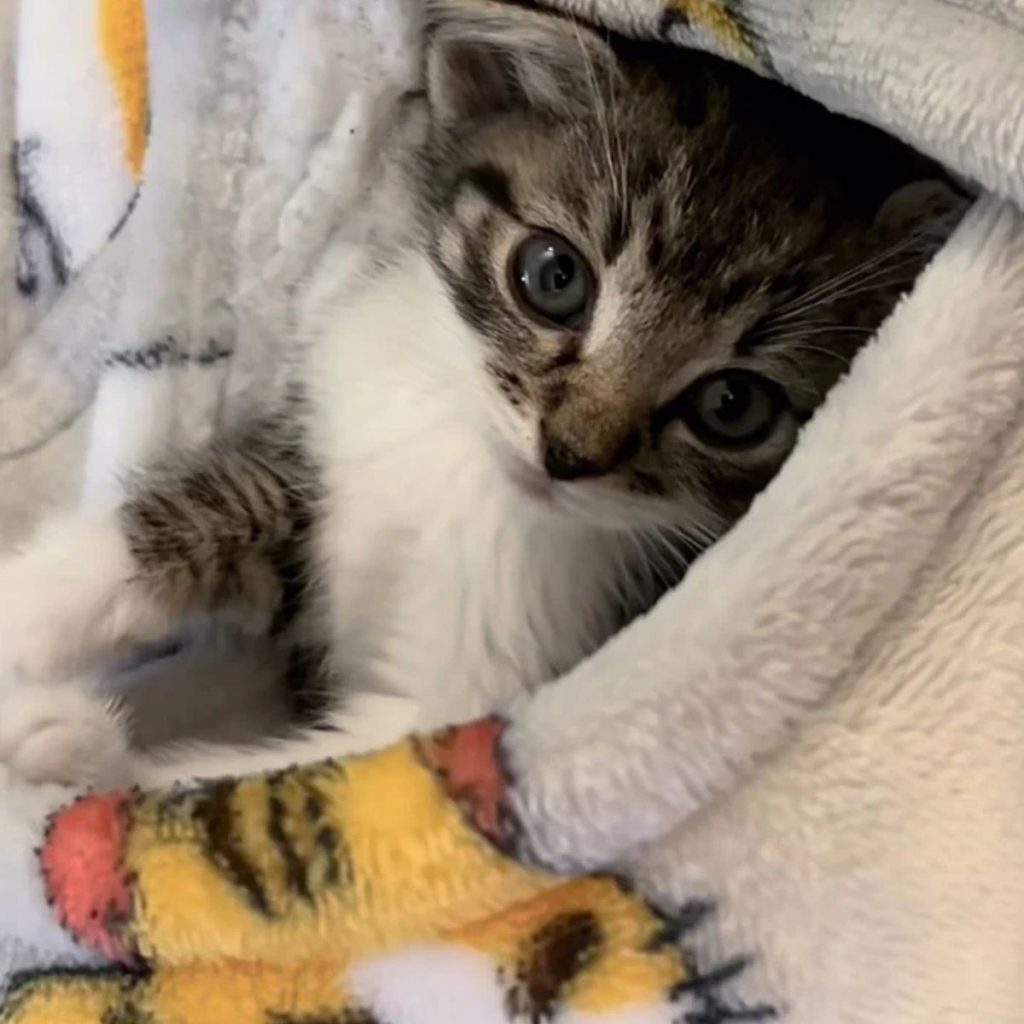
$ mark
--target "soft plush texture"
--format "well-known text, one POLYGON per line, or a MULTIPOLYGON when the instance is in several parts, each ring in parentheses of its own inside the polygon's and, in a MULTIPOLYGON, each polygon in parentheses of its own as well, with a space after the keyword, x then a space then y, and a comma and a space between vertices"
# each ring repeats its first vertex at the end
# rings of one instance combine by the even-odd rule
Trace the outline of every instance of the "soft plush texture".
MULTIPOLYGON (((498 738, 463 778, 404 746, 339 770, 352 777, 397 758, 456 798, 465 819, 446 819, 460 837, 518 878, 559 889, 543 871, 613 870, 676 924, 684 979, 659 1003, 626 997, 607 1020, 718 1022, 780 1016, 797 1023, 1017 1024, 1024 995, 1020 967, 1024 936, 1024 645, 1024 214, 1024 9, 1018 0, 919 0, 893 5, 875 0, 565 1, 580 13, 625 30, 711 47, 899 134, 981 186, 984 196, 803 435, 794 455, 742 523, 696 565, 682 586, 590 660, 496 725, 455 735, 498 738), (707 749, 678 749, 672 738, 681 715, 706 721, 707 749)), ((359 1001, 330 1008, 337 1020, 362 1020, 353 1005, 387 1024, 432 1022, 453 992, 480 994, 456 1016, 477 1021, 522 1019, 494 993, 495 955, 482 968, 461 928, 473 917, 509 914, 529 895, 503 878, 492 892, 480 862, 441 857, 428 889, 451 895, 469 876, 483 888, 439 945, 436 930, 417 931, 411 902, 407 930, 381 931, 340 881, 327 914, 284 945, 307 964, 305 942, 352 934, 346 913, 365 929, 347 952, 375 933, 374 956, 346 968, 364 980, 359 1001)), ((96 957, 70 945, 48 913, 24 838, 40 835, 43 817, 65 794, 30 794, 11 784, 0 804, 3 962, 21 966, 96 957)), ((132 928, 153 905, 142 877, 127 925, 78 932, 104 954, 154 953, 168 971, 241 970, 237 956, 256 955, 269 972, 275 953, 254 930, 220 927, 197 900, 168 898, 191 938, 175 947, 132 928)), ((20 1020, 62 1021, 48 1009, 32 1015, 33 999, 92 999, 79 1021, 102 1019, 110 984, 147 987, 133 972, 89 982, 78 976, 29 985, 8 1011, 20 1020)), ((95 424, 110 423, 155 395, 124 375, 124 365, 104 379, 95 424)), ((123 259, 130 231, 153 232, 143 217, 148 184, 126 226, 71 288, 102 281, 102 261, 123 259)), ((161 366, 167 396, 186 392, 194 426, 208 422, 192 403, 211 364, 161 366)), ((73 305, 70 294, 34 316, 40 353, 66 336, 55 326, 73 305)), ((396 803, 401 849, 447 851, 417 827, 411 804, 396 803)), ((188 840, 202 792, 176 799, 185 824, 161 834, 157 849, 188 840)), ((241 3, 226 38, 238 47, 276 6, 264 2, 260 16, 241 3)), ((154 158, 161 131, 155 87, 149 164, 158 190, 164 160, 154 158)), ((208 308, 245 324, 245 289, 208 308)), ((76 846, 74 819, 66 811, 51 831, 51 844, 76 846)), ((283 1019, 312 1020, 293 977, 283 1019)), ((113 430, 96 427, 93 466, 117 449, 113 430)), ((359 5, 325 1, 302 6, 311 22, 359 5)), ((560 1020, 581 1020, 569 986, 550 1011, 560 1020)), ((229 235, 238 264, 250 266, 252 236, 229 235)), ((175 1009, 153 1015, 153 1024, 204 1019, 175 1009)), ((109 492, 109 473, 95 471, 93 498, 109 492)), ((277 195, 295 188, 301 156, 277 195)), ((150 5, 151 21, 172 11, 158 0, 150 5)), ((389 777, 395 800, 408 798, 397 776, 389 777)), ((159 796, 116 806, 156 808, 159 796)), ((212 8, 177 5, 195 19, 212 8)), ((432 929, 445 919, 430 902, 432 929)))
POLYGON ((112 794, 85 799, 55 816, 40 858, 54 912, 73 935, 130 969, 75 976, 44 975, 22 982, 10 999, 4 1021, 46 1024, 102 1024, 108 1020, 248 1024, 276 1021, 463 1020, 544 1019, 557 1011, 577 1020, 671 1021, 675 1004, 699 1006, 678 937, 687 920, 661 916, 612 877, 564 881, 503 856, 473 824, 472 806, 500 798, 501 771, 492 761, 495 725, 484 723, 429 740, 410 742, 349 763, 312 766, 269 778, 212 784, 181 795, 112 794), (473 793, 466 798, 465 779, 473 779, 473 793))

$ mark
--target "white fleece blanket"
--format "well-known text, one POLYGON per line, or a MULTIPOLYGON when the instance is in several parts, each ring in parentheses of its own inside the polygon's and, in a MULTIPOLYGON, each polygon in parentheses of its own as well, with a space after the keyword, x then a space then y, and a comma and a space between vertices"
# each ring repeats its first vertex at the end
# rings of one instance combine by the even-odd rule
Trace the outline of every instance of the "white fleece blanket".
MULTIPOLYGON (((617 866, 660 902, 714 906, 690 937, 701 962, 737 964, 691 1024, 749 1019, 743 1008, 769 1007, 797 1024, 1020 1024, 1024 1002, 1024 406, 1024 94, 1024 7, 1019 0, 675 0, 567 0, 565 5, 619 28, 707 46, 780 76, 837 108, 873 120, 939 158, 988 192, 804 434, 794 456, 741 525, 698 564, 680 588, 591 660, 517 711, 508 736, 517 812, 537 857, 565 869, 617 866), (672 740, 684 715, 706 723, 707 749, 680 749, 672 740)), ((85 494, 106 501, 116 471, 168 436, 199 436, 278 381, 274 326, 288 323, 279 301, 338 233, 357 259, 380 222, 363 189, 373 170, 368 98, 385 105, 412 72, 397 4, 335 0, 227 5, 151 0, 152 115, 144 189, 118 235, 66 233, 67 283, 56 273, 28 297, 7 281, 0 431, 6 452, 32 461, 56 450, 55 431, 87 406, 98 364, 107 361, 91 421, 85 494)), ((29 847, 44 807, 19 789, 8 791, 0 863, 12 894, 0 914, 4 965, 74 954, 36 898, 29 847)), ((16 246, 16 210, 7 210, 0 245, 16 246)), ((0 116, 9 133, 21 98, 5 95, 0 116)), ((27 60, 32 16, 22 21, 19 62, 27 60)), ((45 271, 45 240, 34 236, 31 252, 45 271)), ((31 0, 35 11, 65 9, 59 0, 31 0)))
POLYGON ((350 245, 355 261, 369 235, 388 229, 389 217, 374 215, 389 193, 372 164, 394 100, 416 76, 417 0, 74 0, 11 0, 0 7, 0 143, 16 157, 0 200, 0 252, 9 271, 0 276, 0 539, 13 540, 36 519, 43 504, 109 500, 122 471, 171 441, 200 442, 234 416, 272 395, 284 376, 283 339, 289 337, 289 299, 328 245, 350 245))

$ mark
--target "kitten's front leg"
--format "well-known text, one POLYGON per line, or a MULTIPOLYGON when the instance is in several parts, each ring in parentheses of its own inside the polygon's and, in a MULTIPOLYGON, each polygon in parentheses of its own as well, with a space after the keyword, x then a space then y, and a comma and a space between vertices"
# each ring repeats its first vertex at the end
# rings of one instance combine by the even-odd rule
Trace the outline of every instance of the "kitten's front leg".
POLYGON ((124 650, 164 638, 177 627, 177 616, 142 577, 119 519, 114 514, 102 518, 70 517, 49 522, 28 545, 0 563, 0 690, 20 683, 51 684, 124 650))
POLYGON ((180 615, 141 572, 117 513, 101 518, 75 517, 48 523, 25 548, 0 563, 0 767, 15 779, 32 784, 56 783, 77 789, 102 788, 129 782, 126 722, 99 686, 95 670, 118 654, 170 636, 180 625, 180 615))
POLYGON ((153 467, 130 483, 123 505, 106 516, 69 518, 48 524, 24 549, 0 563, 0 674, 44 684, 173 634, 186 616, 199 612, 229 612, 257 628, 266 628, 282 599, 281 566, 294 564, 308 524, 311 472, 289 421, 275 417, 255 423, 222 442, 153 467))
POLYGON ((117 704, 100 692, 95 680, 84 678, 71 678, 51 685, 15 684, 0 690, 0 771, 21 782, 33 784, 55 784, 70 787, 80 792, 90 788, 106 789, 133 784, 133 761, 129 751, 127 721, 117 704))
POLYGON ((173 635, 188 615, 201 612, 229 612, 258 628, 266 628, 284 596, 282 572, 295 572, 307 526, 310 471, 291 425, 283 418, 272 418, 255 423, 222 442, 157 465, 131 482, 123 506, 104 517, 80 517, 49 523, 26 548, 0 563, 0 760, 28 780, 104 784, 124 757, 123 727, 83 672, 110 665, 117 656, 173 635))

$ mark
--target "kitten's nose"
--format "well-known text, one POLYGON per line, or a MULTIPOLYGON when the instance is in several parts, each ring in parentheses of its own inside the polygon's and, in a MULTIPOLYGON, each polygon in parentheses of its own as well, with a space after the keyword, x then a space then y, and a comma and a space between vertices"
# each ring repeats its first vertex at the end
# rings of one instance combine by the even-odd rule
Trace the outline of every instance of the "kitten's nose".
POLYGON ((606 471, 596 463, 556 439, 544 439, 543 459, 545 470, 552 479, 568 481, 585 477, 602 475, 606 471))
POLYGON ((639 433, 633 430, 614 445, 596 446, 585 452, 575 445, 542 427, 542 453, 545 470, 552 479, 568 481, 584 478, 602 476, 612 472, 624 462, 633 456, 639 446, 639 433))
POLYGON ((595 365, 579 368, 547 397, 540 422, 540 459, 551 479, 568 481, 603 476, 617 471, 639 451, 642 440, 641 431, 646 404, 642 394, 622 383, 619 375, 595 365))

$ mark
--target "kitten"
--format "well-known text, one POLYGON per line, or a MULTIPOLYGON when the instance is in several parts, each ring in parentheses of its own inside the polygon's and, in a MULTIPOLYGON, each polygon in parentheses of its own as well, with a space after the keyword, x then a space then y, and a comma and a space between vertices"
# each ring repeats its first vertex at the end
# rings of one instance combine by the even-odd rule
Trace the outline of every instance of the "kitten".
POLYGON ((88 783, 125 773, 144 785, 274 767, 377 747, 412 729, 427 729, 503 708, 577 664, 680 577, 688 559, 728 529, 778 470, 804 423, 949 230, 960 202, 925 162, 877 131, 834 116, 797 94, 709 56, 607 39, 566 19, 509 5, 441 0, 430 4, 425 100, 429 123, 410 170, 420 212, 419 240, 356 295, 309 314, 314 337, 299 394, 289 405, 208 449, 171 461, 134 480, 116 517, 55 523, 0 570, 0 649, 11 671, 0 704, 0 757, 27 779, 88 783), (87 675, 115 654, 170 636, 196 611, 235 615, 287 643, 303 694, 316 697, 317 725, 271 747, 181 749, 164 760, 127 753, 120 727, 87 675))

